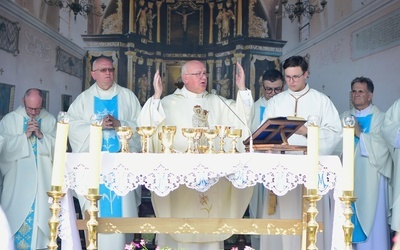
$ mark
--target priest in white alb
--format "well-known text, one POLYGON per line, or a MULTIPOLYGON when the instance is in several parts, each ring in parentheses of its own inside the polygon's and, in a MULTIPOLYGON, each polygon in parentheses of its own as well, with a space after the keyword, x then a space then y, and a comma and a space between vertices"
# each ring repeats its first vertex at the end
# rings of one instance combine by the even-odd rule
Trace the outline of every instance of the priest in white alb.
MULTIPOLYGON (((163 92, 162 80, 157 70, 153 82, 155 93, 145 104, 140 115, 139 122, 140 126, 157 126, 159 130, 164 125, 177 126, 176 135, 172 147, 175 151, 184 152, 188 146, 187 140, 182 134, 182 128, 204 127, 213 128, 217 125, 227 125, 242 129, 242 138, 237 138, 239 151, 243 152, 244 148, 242 141, 249 136, 249 126, 251 122, 253 101, 251 93, 245 86, 244 72, 240 64, 236 64, 237 69, 236 84, 238 91, 236 102, 207 92, 207 81, 208 75, 206 67, 201 61, 193 60, 185 63, 181 70, 181 77, 184 84, 183 89, 178 89, 172 94, 160 99, 163 92)), ((206 192, 201 192, 182 186, 166 197, 159 197, 153 193, 152 198, 153 206, 157 217, 206 218, 242 218, 252 195, 253 188, 237 189, 225 178, 220 178, 218 182, 206 192)), ((196 234, 173 234, 169 235, 157 235, 159 247, 169 247, 173 249, 212 250, 222 249, 224 240, 231 236, 227 234, 210 234, 206 235, 196 234)), ((153 136, 153 152, 161 152, 161 146, 157 136, 153 136)), ((185 168, 185 162, 177 162, 177 168, 185 168)), ((231 145, 225 145, 228 150, 231 145)))
MULTIPOLYGON (((71 105, 68 111, 70 118, 69 140, 73 152, 89 152, 91 117, 94 114, 98 115, 103 118, 102 129, 103 140, 102 143, 102 151, 106 151, 112 153, 120 152, 120 143, 115 128, 122 126, 132 127, 133 132, 136 128, 136 121, 141 109, 139 101, 132 91, 117 84, 114 80, 115 69, 111 60, 105 57, 100 57, 94 61, 91 73, 92 78, 96 81, 91 87, 79 95, 71 105)), ((141 201, 141 189, 137 189, 124 196, 119 196, 104 184, 100 184, 99 192, 102 197, 99 201, 99 216, 108 218, 133 217, 138 217, 138 207, 141 201)), ((98 247, 100 250, 117 249, 123 249, 126 243, 130 243, 133 239, 133 234, 99 234, 98 241, 98 247)), ((130 150, 135 152, 139 151, 140 147, 139 137, 136 135, 130 141, 130 150)), ((90 202, 82 196, 78 196, 82 211, 86 210, 89 206, 90 202)))

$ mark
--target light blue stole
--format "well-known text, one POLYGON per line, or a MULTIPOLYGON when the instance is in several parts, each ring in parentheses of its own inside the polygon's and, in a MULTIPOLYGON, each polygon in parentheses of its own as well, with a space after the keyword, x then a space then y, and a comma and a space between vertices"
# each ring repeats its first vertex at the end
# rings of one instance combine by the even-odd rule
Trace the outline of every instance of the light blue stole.
POLYGON ((260 124, 263 120, 263 117, 266 107, 262 106, 260 106, 260 111, 259 118, 260 124))
MULTIPOLYGON (((34 214, 35 204, 36 198, 35 198, 32 204, 30 211, 19 229, 14 236, 14 240, 15 248, 20 250, 21 249, 31 249, 32 238, 33 232, 34 214)), ((35 167, 37 167, 37 137, 33 134, 28 140, 30 141, 35 159, 35 167)), ((27 128, 27 124, 30 119, 31 118, 25 117, 24 118, 23 130, 25 134, 27 128)), ((40 127, 41 122, 41 118, 38 119, 39 127, 40 127)))
MULTIPOLYGON (((99 202, 99 217, 122 217, 122 197, 115 194, 115 192, 107 188, 104 184, 100 184, 99 193, 102 197, 99 202)), ((94 113, 101 114, 105 116, 109 114, 118 119, 118 97, 114 96, 111 100, 103 100, 97 97, 94 98, 94 113)), ((111 153, 119 152, 120 148, 120 144, 115 129, 108 129, 103 131, 102 151, 107 151, 111 153)))
MULTIPOLYGON (((352 242, 354 243, 358 243, 363 242, 367 240, 367 237, 362 229, 362 228, 357 217, 356 208, 353 202, 352 206, 354 213, 352 216, 351 220, 354 225, 354 229, 352 238, 352 242)), ((371 114, 364 117, 356 117, 357 121, 360 126, 362 132, 365 133, 369 133, 373 114, 371 114)), ((355 137, 354 138, 355 142, 355 147, 359 142, 359 138, 355 137)))

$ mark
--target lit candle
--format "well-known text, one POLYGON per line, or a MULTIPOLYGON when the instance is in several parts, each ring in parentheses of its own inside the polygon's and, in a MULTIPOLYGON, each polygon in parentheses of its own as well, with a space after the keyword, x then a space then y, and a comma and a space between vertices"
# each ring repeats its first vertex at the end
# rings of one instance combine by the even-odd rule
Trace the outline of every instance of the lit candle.
POLYGON ((67 112, 59 112, 57 126, 55 145, 53 163, 52 175, 51 184, 53 186, 63 186, 64 180, 65 164, 67 144, 67 140, 69 127, 69 117, 67 112))
POLYGON ((309 174, 307 176, 308 189, 318 189, 318 183, 319 161, 319 156, 318 158, 319 152, 319 117, 314 115, 308 117, 307 140, 307 154, 310 161, 309 161, 311 166, 309 174))
POLYGON ((343 168, 343 184, 342 182, 343 187, 343 191, 354 191, 354 130, 355 120, 354 116, 344 117, 343 123, 344 127, 343 128, 343 154, 342 158, 343 168))
POLYGON ((100 177, 101 159, 102 137, 102 125, 101 127, 102 121, 98 116, 92 115, 92 123, 90 127, 90 137, 89 152, 91 159, 92 164, 90 167, 90 174, 88 186, 89 189, 94 189, 98 190, 99 188, 100 177))

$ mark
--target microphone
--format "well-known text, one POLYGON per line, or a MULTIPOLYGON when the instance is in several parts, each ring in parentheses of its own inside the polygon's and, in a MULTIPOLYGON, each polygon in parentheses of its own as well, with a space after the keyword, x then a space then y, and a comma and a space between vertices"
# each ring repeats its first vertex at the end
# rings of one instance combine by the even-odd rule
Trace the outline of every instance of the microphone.
POLYGON ((246 124, 236 113, 221 97, 221 96, 217 94, 217 90, 216 89, 212 89, 211 92, 211 94, 213 94, 217 96, 221 101, 235 116, 245 127, 248 131, 250 136, 249 137, 250 142, 249 143, 249 152, 252 153, 254 152, 253 143, 253 138, 251 130, 250 130, 246 124))

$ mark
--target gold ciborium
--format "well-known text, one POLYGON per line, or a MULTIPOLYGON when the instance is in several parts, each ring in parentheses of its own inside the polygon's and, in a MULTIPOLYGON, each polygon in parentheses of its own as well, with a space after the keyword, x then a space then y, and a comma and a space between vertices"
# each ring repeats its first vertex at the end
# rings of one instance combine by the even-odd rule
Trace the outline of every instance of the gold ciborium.
POLYGON ((163 147, 162 153, 171 153, 173 152, 171 147, 173 143, 174 137, 176 133, 176 126, 163 126, 162 128, 161 139, 163 147))
POLYGON ((130 152, 129 147, 129 140, 132 138, 133 132, 130 126, 120 126, 115 129, 121 145, 121 152, 124 153, 128 153, 130 152))
POLYGON ((156 129, 156 127, 154 126, 142 126, 136 128, 137 132, 141 137, 142 151, 142 153, 149 153, 150 149, 150 140, 151 136, 155 133, 156 129))
POLYGON ((220 125, 216 125, 215 127, 217 131, 219 139, 220 139, 219 145, 219 149, 218 153, 225 153, 224 147, 225 143, 225 138, 227 134, 227 132, 230 128, 230 126, 220 125))
POLYGON ((208 148, 205 153, 207 153, 211 154, 215 153, 214 148, 214 141, 218 134, 216 129, 205 129, 203 132, 206 138, 207 138, 208 144, 208 148))
POLYGON ((232 146, 230 151, 228 152, 231 153, 236 153, 240 152, 236 149, 237 142, 237 138, 240 138, 242 135, 242 130, 240 129, 236 129, 232 128, 227 131, 227 137, 232 139, 232 146))
POLYGON ((182 133, 185 138, 187 138, 188 144, 187 151, 186 149, 185 153, 194 153, 193 146, 194 137, 196 136, 196 129, 194 128, 182 128, 182 133))

